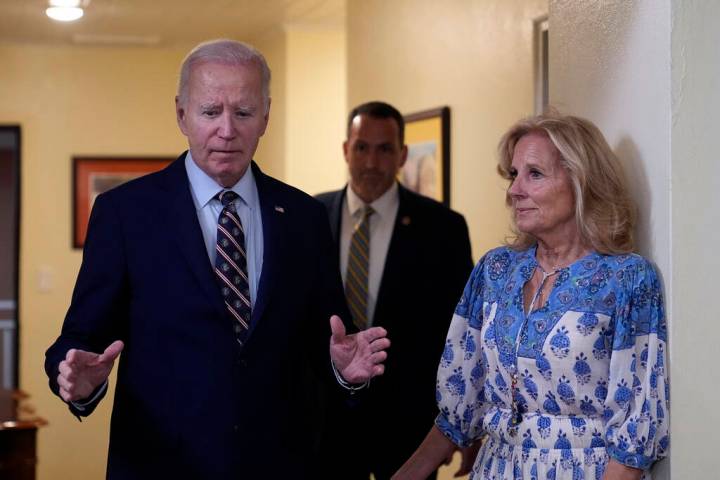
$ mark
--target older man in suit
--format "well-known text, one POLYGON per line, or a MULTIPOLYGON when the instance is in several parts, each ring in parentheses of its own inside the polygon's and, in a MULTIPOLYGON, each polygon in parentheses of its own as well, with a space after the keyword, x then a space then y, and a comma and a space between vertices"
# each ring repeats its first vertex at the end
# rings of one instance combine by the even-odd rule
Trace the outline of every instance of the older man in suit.
POLYGON ((343 189, 317 196, 327 208, 335 244, 334 252, 344 279, 346 295, 353 319, 359 328, 385 327, 393 339, 392 356, 387 360, 385 377, 374 381, 361 400, 349 406, 343 401, 335 402, 332 414, 338 427, 330 433, 325 449, 331 461, 330 471, 345 466, 344 479, 368 479, 370 472, 379 480, 387 479, 413 452, 425 435, 425 425, 437 416, 434 391, 437 368, 452 315, 472 267, 470 243, 466 223, 462 216, 435 201, 412 192, 400 185, 395 179, 407 156, 407 148, 404 143, 404 119, 392 105, 381 102, 370 102, 354 108, 348 116, 347 138, 342 147, 350 175, 349 184, 343 189))
POLYGON ((182 66, 176 105, 178 127, 188 139, 189 149, 164 171, 135 180, 99 196, 92 212, 83 261, 61 335, 46 353, 46 367, 51 387, 78 417, 90 414, 107 390, 107 377, 121 351, 112 419, 107 474, 109 478, 308 478, 321 419, 315 415, 325 379, 353 391, 381 371, 389 343, 382 328, 347 336, 342 321, 331 314, 345 312, 340 278, 327 251, 332 247, 325 209, 311 197, 263 174, 251 159, 268 123, 270 72, 261 53, 240 42, 221 40, 198 45, 187 57, 182 66))

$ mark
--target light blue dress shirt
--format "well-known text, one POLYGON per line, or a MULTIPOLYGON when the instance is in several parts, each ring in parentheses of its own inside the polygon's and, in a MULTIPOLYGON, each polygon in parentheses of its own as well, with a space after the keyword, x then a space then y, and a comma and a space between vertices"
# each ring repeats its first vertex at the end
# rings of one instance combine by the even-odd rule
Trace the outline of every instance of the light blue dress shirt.
POLYGON ((223 190, 231 190, 240 196, 234 203, 244 229, 251 305, 255 305, 260 277, 262 272, 264 245, 261 210, 258 192, 252 169, 249 167, 241 179, 230 188, 226 189, 221 186, 199 168, 188 151, 185 160, 185 166, 190 184, 192 197, 210 262, 214 267, 216 254, 217 228, 218 219, 222 209, 222 203, 215 196, 223 190))

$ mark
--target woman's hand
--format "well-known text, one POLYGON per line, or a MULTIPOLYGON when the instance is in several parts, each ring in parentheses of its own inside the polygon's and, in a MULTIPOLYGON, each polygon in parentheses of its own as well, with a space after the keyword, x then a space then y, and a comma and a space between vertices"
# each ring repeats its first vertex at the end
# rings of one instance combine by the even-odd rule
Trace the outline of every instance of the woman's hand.
POLYGON ((390 480, 424 480, 442 464, 454 451, 456 447, 434 424, 430 431, 425 438, 422 443, 409 459, 405 463, 393 476, 390 480))
POLYGON ((639 480, 642 476, 643 471, 642 470, 626 466, 611 458, 606 467, 602 480, 639 480))

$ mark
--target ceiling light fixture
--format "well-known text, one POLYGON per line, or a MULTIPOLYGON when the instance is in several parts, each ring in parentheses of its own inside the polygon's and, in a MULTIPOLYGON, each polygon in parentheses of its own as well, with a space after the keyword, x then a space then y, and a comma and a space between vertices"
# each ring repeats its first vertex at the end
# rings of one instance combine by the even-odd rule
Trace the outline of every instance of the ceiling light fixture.
POLYGON ((49 0, 49 8, 46 9, 46 15, 54 20, 66 22, 77 20, 82 17, 84 13, 83 8, 81 8, 81 0, 49 0))

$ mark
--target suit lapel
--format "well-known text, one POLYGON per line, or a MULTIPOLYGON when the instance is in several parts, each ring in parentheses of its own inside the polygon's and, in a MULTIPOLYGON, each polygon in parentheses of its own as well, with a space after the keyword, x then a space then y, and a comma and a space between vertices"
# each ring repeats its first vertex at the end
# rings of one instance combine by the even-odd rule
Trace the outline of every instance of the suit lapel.
MULTIPOLYGON (((412 246, 411 238, 414 220, 414 207, 412 199, 402 185, 398 185, 399 205, 384 267, 377 298, 373 324, 382 326, 384 317, 383 306, 389 303, 384 297, 392 297, 395 285, 403 280, 396 278, 399 274, 407 276, 408 272, 403 272, 403 265, 409 264, 405 257, 412 256, 412 246)), ((417 261, 417 259, 409 259, 410 263, 417 261)))
POLYGON ((332 237, 335 242, 337 242, 340 235, 341 222, 342 218, 342 207, 346 192, 346 187, 334 193, 330 208, 328 212, 332 237))
POLYGON ((258 166, 253 161, 252 166, 256 182, 260 204, 262 220, 264 250, 262 271, 258 287, 257 298, 253 306, 250 335, 262 317, 262 316, 279 281, 280 273, 283 262, 284 249, 282 247, 282 240, 288 236, 287 227, 284 219, 288 205, 283 205, 279 198, 270 179, 262 173, 258 166))
POLYGON ((183 154, 165 170, 166 174, 164 186, 168 193, 169 201, 167 214, 164 218, 168 232, 181 253, 183 258, 198 281, 202 290, 220 315, 224 317, 227 313, 215 276, 213 269, 206 252, 206 248, 192 198, 188 179, 184 164, 185 154, 183 154))
POLYGON ((331 232, 335 249, 335 255, 339 263, 340 247, 339 249, 341 233, 342 211, 343 202, 345 198, 347 189, 343 188, 335 193, 332 198, 332 201, 328 213, 331 232))

